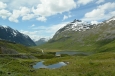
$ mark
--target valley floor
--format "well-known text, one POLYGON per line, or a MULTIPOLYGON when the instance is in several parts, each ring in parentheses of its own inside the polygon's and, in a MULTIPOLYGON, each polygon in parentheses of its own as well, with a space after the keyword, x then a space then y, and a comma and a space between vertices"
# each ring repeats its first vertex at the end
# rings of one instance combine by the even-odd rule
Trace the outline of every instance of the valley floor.
POLYGON ((0 59, 0 76, 115 76, 115 52, 104 52, 102 53, 98 53, 87 56, 68 56, 58 57, 54 57, 47 59, 40 58, 40 56, 36 56, 36 59, 27 59, 17 58, 6 56, 1 56, 0 59), (68 66, 64 66, 58 69, 33 69, 32 65, 33 66, 36 63, 42 60, 43 60, 44 60, 46 65, 56 63, 61 61, 65 62, 69 62, 70 63, 66 65, 68 66))

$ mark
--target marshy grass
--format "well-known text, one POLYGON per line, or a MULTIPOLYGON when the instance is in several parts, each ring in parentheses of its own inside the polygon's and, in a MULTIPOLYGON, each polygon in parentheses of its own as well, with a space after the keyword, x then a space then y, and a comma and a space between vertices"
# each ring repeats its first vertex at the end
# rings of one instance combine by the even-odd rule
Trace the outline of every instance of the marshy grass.
POLYGON ((8 57, 0 58, 0 76, 8 76, 10 73, 10 76, 39 76, 37 75, 42 76, 49 76, 47 75, 52 76, 114 76, 115 74, 115 52, 106 52, 102 53, 98 53, 88 56, 73 56, 57 57, 49 59, 45 59, 43 60, 45 61, 44 64, 48 64, 46 65, 57 63, 62 61, 64 62, 68 62, 70 63, 66 65, 68 66, 64 66, 60 68, 56 69, 33 69, 32 65, 33 65, 38 62, 42 60, 44 59, 24 59, 17 58, 19 59, 13 59, 8 57))
MULTIPOLYGON (((24 54, 24 55, 29 57, 25 58, 18 57, 18 55, 5 55, 1 54, 0 57, 0 76, 115 76, 115 53, 114 51, 102 52, 98 52, 87 56, 81 55, 67 56, 69 55, 62 55, 61 57, 57 57, 55 56, 55 52, 48 52, 44 53, 46 54, 36 53, 40 51, 34 51, 35 49, 34 50, 27 52, 27 50, 24 51, 24 53, 21 51, 18 52, 22 52, 18 54, 24 54), (47 65, 54 64, 60 62, 68 62, 68 64, 67 65, 57 69, 47 69, 43 68, 41 69, 35 69, 34 70, 33 65, 40 61, 45 61, 44 64, 47 65), (28 58, 31 56, 33 56, 32 58, 28 58), (33 58, 34 57, 36 58, 33 58)), ((31 47, 30 51, 32 49, 31 47)), ((110 45, 105 45, 108 46, 110 45)))

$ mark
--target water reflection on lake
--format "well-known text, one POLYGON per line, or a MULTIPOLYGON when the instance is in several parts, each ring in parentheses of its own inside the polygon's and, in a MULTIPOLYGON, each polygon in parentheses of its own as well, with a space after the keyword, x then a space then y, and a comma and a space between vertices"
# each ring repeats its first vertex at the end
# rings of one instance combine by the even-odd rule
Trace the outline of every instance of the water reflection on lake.
POLYGON ((42 62, 39 62, 35 65, 33 65, 34 70, 35 69, 45 68, 54 69, 59 68, 63 66, 66 66, 67 64, 63 62, 60 62, 55 64, 49 65, 47 66, 42 63, 45 61, 40 61, 42 62))
POLYGON ((61 56, 61 54, 74 55, 88 55, 92 54, 88 52, 84 52, 74 51, 58 51, 60 52, 56 52, 56 56, 61 56))

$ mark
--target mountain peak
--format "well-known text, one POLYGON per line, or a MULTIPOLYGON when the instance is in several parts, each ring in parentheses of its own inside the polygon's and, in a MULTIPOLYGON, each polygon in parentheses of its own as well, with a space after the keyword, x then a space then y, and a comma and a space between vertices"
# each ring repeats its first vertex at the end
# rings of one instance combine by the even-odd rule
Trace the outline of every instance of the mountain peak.
POLYGON ((11 28, 8 26, 4 25, 0 25, 1 28, 11 28))
POLYGON ((14 42, 22 44, 28 46, 34 46, 35 44, 28 35, 23 34, 16 30, 15 30, 8 26, 4 26, 0 25, 0 39, 1 39, 14 42))
POLYGON ((113 17, 107 20, 110 22, 108 23, 107 24, 105 20, 104 23, 101 23, 96 25, 92 25, 92 28, 88 26, 91 26, 87 24, 83 24, 85 23, 83 21, 79 22, 76 22, 76 20, 73 21, 73 23, 70 23, 68 24, 64 27, 59 30, 57 34, 54 35, 52 39, 50 39, 50 41, 42 48, 46 47, 48 49, 56 49, 60 48, 62 50, 69 50, 84 51, 88 51, 103 52, 111 51, 115 50, 115 49, 112 48, 114 48, 115 40, 115 17, 113 17), (86 28, 90 28, 84 32, 82 32, 81 28, 82 29, 86 29, 83 27, 86 26, 86 28), (78 31, 75 30, 74 32, 73 29, 81 29, 80 30, 81 30, 79 33, 79 30, 78 31), (73 26, 78 26, 74 28, 70 28, 73 26), (78 24, 79 23, 81 24, 78 24))
POLYGON ((84 31, 89 29, 92 28, 93 25, 87 22, 80 20, 74 19, 73 22, 68 23, 67 25, 57 31, 56 34, 67 31, 84 31))
POLYGON ((71 23, 79 22, 82 22, 82 20, 74 19, 75 20, 71 23))

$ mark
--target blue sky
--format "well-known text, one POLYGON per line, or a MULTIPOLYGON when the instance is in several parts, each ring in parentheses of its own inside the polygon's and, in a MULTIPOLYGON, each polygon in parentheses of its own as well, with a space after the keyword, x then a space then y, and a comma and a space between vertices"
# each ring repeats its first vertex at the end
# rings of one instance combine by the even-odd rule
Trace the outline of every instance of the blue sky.
POLYGON ((48 38, 46 39, 53 37, 53 36, 56 32, 58 30, 64 26, 68 23, 74 20, 75 19, 81 19, 81 20, 93 23, 97 23, 108 19, 115 15, 115 0, 28 0, 0 0, 0 25, 10 26, 10 27, 19 31, 30 36, 33 40, 37 40, 41 38, 48 38))

